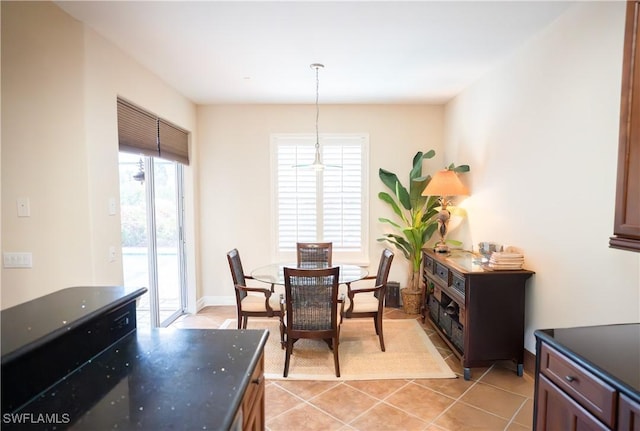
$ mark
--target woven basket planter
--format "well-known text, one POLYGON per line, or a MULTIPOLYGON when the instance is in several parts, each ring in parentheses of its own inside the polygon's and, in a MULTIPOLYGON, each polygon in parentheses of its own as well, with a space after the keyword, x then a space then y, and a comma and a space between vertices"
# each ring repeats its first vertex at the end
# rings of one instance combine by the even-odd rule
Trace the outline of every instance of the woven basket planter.
POLYGON ((421 298, 421 292, 409 292, 407 288, 405 288, 400 290, 401 295, 402 299, 403 311, 407 314, 419 314, 421 306, 420 302, 421 298))

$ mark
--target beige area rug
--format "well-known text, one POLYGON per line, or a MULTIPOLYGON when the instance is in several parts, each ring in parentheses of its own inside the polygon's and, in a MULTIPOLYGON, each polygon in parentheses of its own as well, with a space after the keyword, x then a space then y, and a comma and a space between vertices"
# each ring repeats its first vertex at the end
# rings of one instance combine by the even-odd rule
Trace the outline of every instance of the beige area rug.
MULTIPOLYGON (((456 378, 456 376, 446 363, 417 321, 413 319, 385 320, 383 324, 386 351, 382 352, 373 325, 372 319, 352 319, 343 321, 340 337, 339 354, 341 377, 336 378, 333 360, 333 354, 324 341, 302 339, 296 342, 291 359, 288 380, 365 380, 390 379, 456 378)), ((270 379, 283 379, 285 352, 280 345, 279 323, 277 319, 267 319, 249 318, 248 329, 268 329, 270 333, 265 350, 265 378, 270 379)), ((237 327, 236 319, 229 319, 220 327, 232 329, 237 327)))

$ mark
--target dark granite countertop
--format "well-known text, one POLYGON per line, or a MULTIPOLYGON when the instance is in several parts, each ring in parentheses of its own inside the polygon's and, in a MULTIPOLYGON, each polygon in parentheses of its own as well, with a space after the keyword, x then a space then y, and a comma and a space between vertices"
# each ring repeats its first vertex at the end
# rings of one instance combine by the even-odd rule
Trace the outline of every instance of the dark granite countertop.
POLYGON ((4 310, 0 313, 2 333, 1 342, 2 365, 25 354, 94 318, 131 301, 145 293, 147 288, 130 288, 119 286, 85 286, 66 288, 4 310))
POLYGON ((541 330, 535 331, 536 337, 545 341, 553 347, 567 355, 604 380, 612 383, 622 391, 634 399, 640 401, 640 324, 623 324, 541 330))
POLYGON ((3 421, 3 429, 20 429, 57 430, 69 428, 76 430, 226 430, 230 428, 241 403, 243 394, 250 381, 251 373, 258 362, 269 334, 267 330, 217 330, 161 328, 134 332, 109 348, 23 407, 18 414, 26 414, 32 425, 27 426, 3 421), (34 420, 45 418, 47 414, 50 423, 33 424, 34 420))

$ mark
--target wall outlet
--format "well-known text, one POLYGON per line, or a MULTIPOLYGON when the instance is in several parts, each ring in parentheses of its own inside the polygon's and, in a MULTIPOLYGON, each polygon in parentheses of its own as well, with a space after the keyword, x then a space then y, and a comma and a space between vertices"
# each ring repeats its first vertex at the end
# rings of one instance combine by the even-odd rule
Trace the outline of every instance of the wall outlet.
POLYGON ((3 264, 4 268, 32 268, 32 252, 4 252, 3 255, 3 264))

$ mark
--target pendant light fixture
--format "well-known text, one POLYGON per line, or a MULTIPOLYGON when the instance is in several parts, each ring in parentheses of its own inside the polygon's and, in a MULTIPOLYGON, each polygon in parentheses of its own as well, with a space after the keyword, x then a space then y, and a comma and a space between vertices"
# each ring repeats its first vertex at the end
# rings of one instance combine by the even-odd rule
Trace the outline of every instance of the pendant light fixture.
POLYGON ((297 165, 294 167, 301 168, 306 168, 308 167, 320 172, 326 168, 340 168, 340 166, 332 165, 327 165, 322 163, 321 158, 319 140, 319 129, 318 125, 319 119, 319 70, 325 66, 319 63, 314 63, 309 66, 315 70, 316 76, 316 100, 315 98, 316 114, 315 129, 316 133, 315 152, 314 160, 312 164, 297 165))

